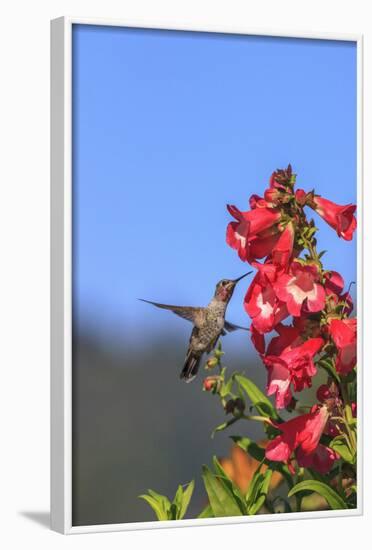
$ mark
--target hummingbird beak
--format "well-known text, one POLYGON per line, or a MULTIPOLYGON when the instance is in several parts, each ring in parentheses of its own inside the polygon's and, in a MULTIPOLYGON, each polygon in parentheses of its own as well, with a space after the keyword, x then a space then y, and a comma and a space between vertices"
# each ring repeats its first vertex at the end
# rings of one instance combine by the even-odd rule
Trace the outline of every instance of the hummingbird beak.
POLYGON ((254 271, 251 271, 247 273, 234 280, 233 279, 234 284, 236 284, 241 280, 253 272, 254 271))

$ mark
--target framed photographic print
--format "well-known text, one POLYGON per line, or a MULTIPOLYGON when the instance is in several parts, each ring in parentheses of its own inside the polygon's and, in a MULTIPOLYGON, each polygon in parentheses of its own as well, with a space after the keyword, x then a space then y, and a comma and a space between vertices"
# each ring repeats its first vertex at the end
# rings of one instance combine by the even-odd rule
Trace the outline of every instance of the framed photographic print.
POLYGON ((52 368, 52 473, 51 480, 52 528, 67 533, 356 515, 362 513, 361 391, 362 195, 361 147, 362 37, 251 30, 247 28, 193 28, 180 24, 168 29, 142 22, 62 18, 52 21, 52 368))

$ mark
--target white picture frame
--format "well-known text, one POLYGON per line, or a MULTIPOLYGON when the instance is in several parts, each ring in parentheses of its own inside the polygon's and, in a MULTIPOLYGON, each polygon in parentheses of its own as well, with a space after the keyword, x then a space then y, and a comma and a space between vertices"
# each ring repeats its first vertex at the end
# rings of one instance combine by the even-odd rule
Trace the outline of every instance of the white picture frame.
POLYGON ((205 25, 201 28, 181 23, 163 26, 144 20, 130 21, 122 20, 63 17, 51 21, 51 232, 51 457, 51 528, 63 534, 84 533, 208 525, 274 521, 359 515, 363 514, 363 458, 362 449, 363 414, 362 389, 363 357, 362 353, 363 287, 362 269, 363 245, 363 208, 362 141, 362 78, 363 36, 327 33, 285 31, 274 29, 252 29, 245 25, 233 27, 219 27, 205 25), (154 29, 226 33, 277 37, 353 41, 357 46, 357 175, 358 217, 357 269, 358 349, 359 364, 358 377, 358 409, 361 420, 358 424, 358 481, 359 491, 357 508, 350 510, 324 511, 293 513, 289 515, 265 515, 250 517, 237 517, 172 521, 76 526, 72 526, 72 402, 71 352, 72 346, 71 332, 72 320, 72 271, 71 267, 72 237, 71 225, 72 219, 72 169, 71 142, 72 120, 71 90, 72 84, 72 28, 73 24, 86 25, 98 25, 154 29))

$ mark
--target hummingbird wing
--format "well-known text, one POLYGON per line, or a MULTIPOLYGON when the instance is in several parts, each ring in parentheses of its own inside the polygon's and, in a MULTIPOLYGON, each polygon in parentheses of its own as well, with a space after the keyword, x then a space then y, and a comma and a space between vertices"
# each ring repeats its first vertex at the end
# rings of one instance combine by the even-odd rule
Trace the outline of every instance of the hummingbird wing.
POLYGON ((224 327, 224 328, 227 332, 231 332, 241 329, 239 330, 243 330, 247 331, 250 330, 246 327, 243 327, 229 322, 225 320, 224 327))
POLYGON ((198 329, 202 323, 204 319, 205 308, 201 307, 181 306, 172 305, 164 304, 142 299, 139 300, 153 305, 159 308, 169 310, 181 317, 193 323, 198 329))

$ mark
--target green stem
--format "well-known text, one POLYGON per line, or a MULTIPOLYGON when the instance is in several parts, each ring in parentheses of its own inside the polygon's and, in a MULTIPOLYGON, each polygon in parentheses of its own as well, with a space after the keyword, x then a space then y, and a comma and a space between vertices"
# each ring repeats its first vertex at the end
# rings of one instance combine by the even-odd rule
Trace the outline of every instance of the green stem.
POLYGON ((273 425, 273 422, 268 418, 262 416, 256 415, 244 415, 244 414, 240 417, 248 420, 252 420, 261 422, 265 422, 271 425, 273 425))
MULTIPOLYGON (((301 512, 301 508, 302 498, 299 492, 295 495, 296 505, 296 510, 297 512, 301 512)), ((303 468, 299 468, 296 478, 296 485, 303 480, 304 474, 304 470, 303 468)))
POLYGON ((341 393, 344 404, 344 411, 343 420, 345 428, 346 429, 349 442, 351 449, 350 449, 355 455, 357 448, 357 443, 355 433, 354 431, 350 429, 350 424, 353 419, 352 411, 347 389, 345 382, 341 382, 339 386, 340 386, 341 393))

